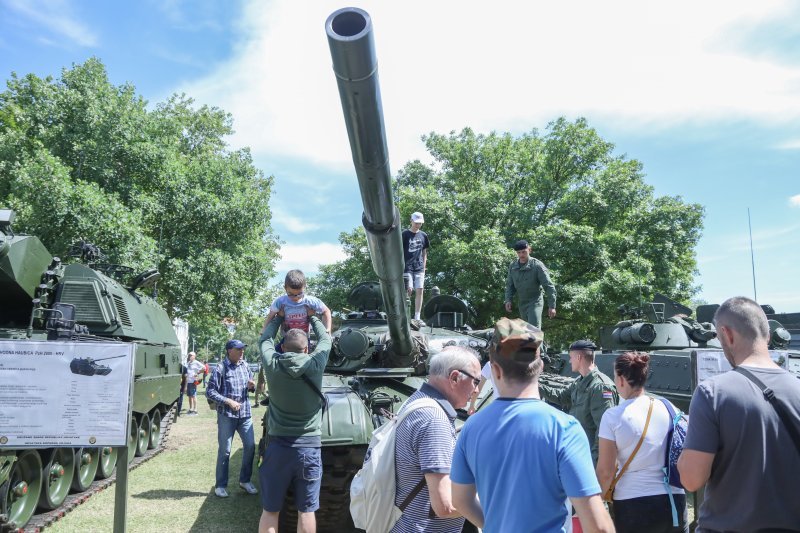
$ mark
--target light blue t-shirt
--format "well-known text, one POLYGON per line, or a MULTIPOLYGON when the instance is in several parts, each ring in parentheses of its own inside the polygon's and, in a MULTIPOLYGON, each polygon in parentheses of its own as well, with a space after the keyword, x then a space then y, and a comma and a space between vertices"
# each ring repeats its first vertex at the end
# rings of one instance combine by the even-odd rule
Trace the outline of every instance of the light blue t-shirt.
POLYGON ((600 493, 600 487, 596 477, 586 434, 576 419, 536 399, 519 399, 499 398, 468 419, 458 439, 454 453, 450 476, 454 483, 476 485, 485 519, 484 532, 532 531, 543 532, 563 531, 568 515, 566 497, 586 497, 600 493))
POLYGON ((327 308, 323 302, 318 298, 309 295, 305 295, 300 300, 296 301, 289 298, 288 295, 284 294, 275 299, 270 307, 270 312, 277 312, 284 309, 284 319, 283 328, 286 332, 291 329, 299 329, 308 332, 310 323, 306 307, 311 307, 316 313, 321 315, 327 308))

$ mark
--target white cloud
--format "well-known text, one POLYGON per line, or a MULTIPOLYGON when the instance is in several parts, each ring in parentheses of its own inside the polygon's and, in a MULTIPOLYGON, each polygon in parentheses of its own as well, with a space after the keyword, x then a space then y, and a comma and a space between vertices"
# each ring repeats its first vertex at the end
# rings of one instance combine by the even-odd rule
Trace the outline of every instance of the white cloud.
MULTIPOLYGON (((73 43, 83 47, 95 47, 98 43, 98 39, 95 33, 90 30, 88 26, 76 18, 67 2, 63 0, 6 0, 7 6, 21 16, 43 26, 61 38, 65 38, 73 43)), ((40 37, 41 42, 54 44, 57 40, 45 37, 40 37)))
POLYGON ((782 150, 796 150, 800 149, 800 139, 791 139, 793 140, 788 140, 784 142, 777 145, 776 148, 782 150))
POLYGON ((277 264, 276 269, 281 279, 288 270, 295 269, 301 269, 306 275, 310 275, 319 271, 319 265, 328 264, 345 259, 345 254, 340 245, 332 243, 320 243, 309 245, 283 245, 280 250, 281 258, 277 264))
MULTIPOLYGON (((719 120, 796 121, 800 116, 800 68, 765 56, 750 55, 741 49, 742 36, 764 24, 788 19, 793 4, 782 0, 654 3, 631 0, 615 2, 527 2, 497 1, 490 8, 482 1, 390 2, 366 0, 359 4, 373 16, 390 153, 394 163, 428 157, 419 139, 421 132, 458 130, 468 125, 482 132, 489 129, 528 130, 562 114, 572 117, 583 115, 634 130, 719 120)), ((304 2, 251 0, 246 4, 234 56, 210 75, 180 88, 203 102, 219 106, 234 114, 237 133, 234 144, 251 146, 255 152, 299 157, 330 168, 350 168, 350 154, 324 29, 325 20, 341 3, 337 1, 304 2)))
POLYGON ((789 202, 790 206, 795 207, 800 207, 800 194, 792 196, 789 198, 789 202))
POLYGON ((290 232, 297 234, 313 231, 317 230, 321 228, 321 224, 290 214, 280 207, 273 207, 273 222, 279 224, 290 232))

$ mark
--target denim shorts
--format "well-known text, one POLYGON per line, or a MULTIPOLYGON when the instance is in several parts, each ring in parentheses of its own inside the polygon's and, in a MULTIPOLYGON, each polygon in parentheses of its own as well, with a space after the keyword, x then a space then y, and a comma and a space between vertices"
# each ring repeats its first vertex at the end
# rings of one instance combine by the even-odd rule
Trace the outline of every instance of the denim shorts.
POLYGON ((187 383, 187 388, 186 392, 187 396, 193 397, 197 395, 197 385, 194 384, 194 382, 190 382, 192 383, 187 383))
POLYGON ((289 489, 293 489, 295 505, 299 512, 315 512, 319 507, 319 496, 322 474, 321 448, 292 447, 272 439, 267 446, 259 472, 262 508, 268 512, 280 512, 289 489))
POLYGON ((403 275, 406 289, 422 289, 424 286, 424 272, 415 272, 413 273, 404 273, 403 275))

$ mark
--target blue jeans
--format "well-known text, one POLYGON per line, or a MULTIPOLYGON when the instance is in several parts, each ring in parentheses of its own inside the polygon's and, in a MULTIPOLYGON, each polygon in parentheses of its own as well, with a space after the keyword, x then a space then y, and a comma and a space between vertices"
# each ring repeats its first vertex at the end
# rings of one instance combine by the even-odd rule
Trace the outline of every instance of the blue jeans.
POLYGON ((239 482, 245 483, 250 481, 252 472, 255 447, 254 434, 251 418, 231 418, 219 412, 217 416, 218 430, 218 451, 216 469, 216 488, 226 488, 228 483, 228 476, 230 452, 234 432, 238 432, 243 444, 243 454, 239 482))

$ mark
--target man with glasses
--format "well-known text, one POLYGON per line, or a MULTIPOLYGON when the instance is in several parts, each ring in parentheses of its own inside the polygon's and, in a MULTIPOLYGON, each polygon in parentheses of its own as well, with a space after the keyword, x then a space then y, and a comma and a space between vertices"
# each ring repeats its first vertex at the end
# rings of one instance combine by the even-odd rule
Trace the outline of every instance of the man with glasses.
MULTIPOLYGON (((332 321, 330 310, 319 298, 306 294, 306 279, 302 270, 291 270, 286 274, 284 287, 286 293, 276 298, 271 305, 262 330, 262 335, 266 330, 267 326, 277 314, 284 318, 282 331, 286 332, 292 329, 299 329, 308 333, 310 323, 307 308, 312 309, 321 320, 328 334, 330 334, 332 321)), ((280 343, 275 347, 281 352, 280 343)))
POLYGON ((467 347, 449 346, 431 358, 429 379, 418 391, 411 395, 401 411, 413 401, 424 398, 432 398, 439 404, 439 408, 421 408, 409 414, 397 428, 395 450, 396 478, 396 491, 395 502, 398 506, 408 498, 421 481, 425 480, 422 487, 406 506, 400 519, 391 531, 396 532, 425 531, 448 532, 460 532, 465 521, 452 505, 449 475, 452 455, 456 440, 454 421, 456 417, 456 409, 464 408, 480 380, 480 366, 477 354, 467 347))

